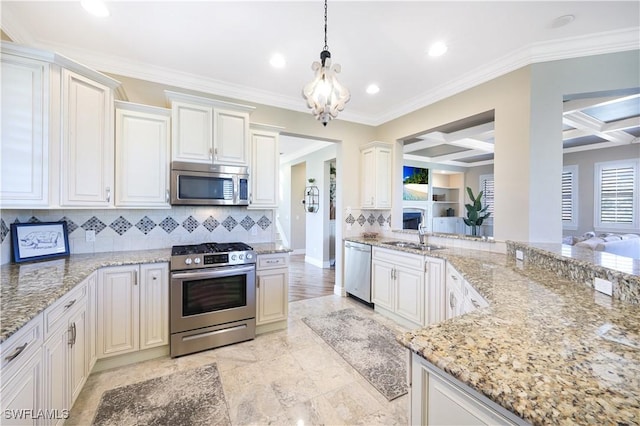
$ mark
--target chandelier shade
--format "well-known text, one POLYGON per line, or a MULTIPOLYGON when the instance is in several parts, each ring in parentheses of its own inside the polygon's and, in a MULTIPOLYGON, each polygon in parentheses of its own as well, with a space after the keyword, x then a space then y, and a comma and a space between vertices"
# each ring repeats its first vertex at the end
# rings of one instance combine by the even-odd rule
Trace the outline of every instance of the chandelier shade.
POLYGON ((320 54, 320 61, 313 61, 311 68, 315 73, 315 77, 311 82, 304 86, 302 93, 307 102, 307 106, 311 109, 315 118, 320 121, 326 126, 329 121, 337 117, 338 113, 343 110, 345 105, 350 99, 350 93, 348 89, 337 81, 337 75, 342 70, 339 64, 331 65, 331 55, 328 49, 327 42, 327 0, 325 0, 325 45, 320 54))

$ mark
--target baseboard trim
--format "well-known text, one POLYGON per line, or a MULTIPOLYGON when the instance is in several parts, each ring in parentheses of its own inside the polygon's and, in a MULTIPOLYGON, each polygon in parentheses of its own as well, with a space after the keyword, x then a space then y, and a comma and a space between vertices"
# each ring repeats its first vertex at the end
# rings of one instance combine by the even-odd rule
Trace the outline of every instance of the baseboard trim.
POLYGON ((96 363, 91 372, 92 373, 98 372, 135 363, 161 357, 168 356, 170 352, 170 347, 168 345, 158 347, 145 350, 99 359, 96 363))

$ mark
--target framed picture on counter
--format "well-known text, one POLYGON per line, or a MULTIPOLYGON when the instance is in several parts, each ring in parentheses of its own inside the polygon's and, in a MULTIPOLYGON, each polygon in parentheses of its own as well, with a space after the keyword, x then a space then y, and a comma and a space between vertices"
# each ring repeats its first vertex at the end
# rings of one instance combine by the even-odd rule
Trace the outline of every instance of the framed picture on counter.
POLYGON ((69 256, 70 252, 69 247, 67 226, 66 222, 37 222, 33 223, 11 223, 11 233, 14 262, 18 263, 57 257, 69 256))

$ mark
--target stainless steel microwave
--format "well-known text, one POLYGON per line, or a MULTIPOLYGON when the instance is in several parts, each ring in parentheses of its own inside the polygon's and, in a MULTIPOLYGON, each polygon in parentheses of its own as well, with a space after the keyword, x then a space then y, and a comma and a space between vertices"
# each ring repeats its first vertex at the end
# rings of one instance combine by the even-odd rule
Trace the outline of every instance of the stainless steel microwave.
POLYGON ((170 188, 172 205, 249 205, 249 176, 247 167, 183 162, 172 162, 171 167, 171 181, 170 188))

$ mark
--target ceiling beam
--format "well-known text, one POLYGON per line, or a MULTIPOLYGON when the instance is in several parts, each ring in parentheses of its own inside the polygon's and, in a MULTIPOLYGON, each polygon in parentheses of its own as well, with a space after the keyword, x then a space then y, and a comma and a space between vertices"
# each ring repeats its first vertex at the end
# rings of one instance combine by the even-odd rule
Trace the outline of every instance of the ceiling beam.
POLYGON ((493 122, 483 124, 467 128, 461 130, 446 134, 445 137, 447 143, 451 143, 454 141, 467 138, 480 139, 480 140, 487 139, 493 137, 495 129, 495 123, 493 122))
POLYGON ((574 112, 590 108, 604 106, 609 105, 636 98, 640 97, 640 93, 636 93, 625 97, 613 96, 594 98, 579 99, 563 102, 563 111, 565 114, 574 112))
POLYGON ((416 142, 409 144, 405 144, 403 147, 403 152, 408 153, 441 145, 446 143, 445 138, 443 133, 439 132, 433 132, 420 137, 421 141, 416 142))
POLYGON ((478 150, 483 151, 486 153, 493 153, 495 149, 495 144, 471 138, 465 138, 457 140, 448 142, 449 144, 474 150, 478 150))
POLYGON ((617 130, 613 131, 602 131, 606 123, 582 112, 565 113, 563 116, 563 122, 573 127, 588 131, 594 135, 609 141, 620 143, 632 143, 634 136, 626 132, 617 130))

